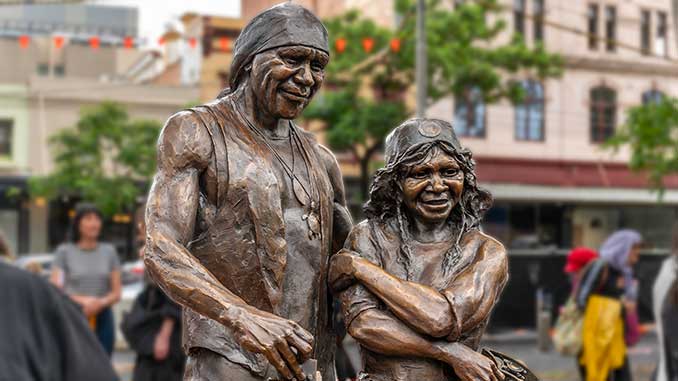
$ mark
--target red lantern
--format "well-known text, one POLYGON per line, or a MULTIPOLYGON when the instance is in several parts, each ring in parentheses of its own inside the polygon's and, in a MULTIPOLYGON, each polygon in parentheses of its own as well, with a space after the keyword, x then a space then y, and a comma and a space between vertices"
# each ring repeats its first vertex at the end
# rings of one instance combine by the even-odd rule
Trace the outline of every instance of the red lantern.
POLYGON ((335 47, 338 53, 342 53, 344 52, 346 48, 347 42, 345 38, 338 38, 335 42, 335 47))
POLYGON ((401 47, 401 43, 400 39, 396 38, 392 38, 390 42, 390 47, 392 51, 392 52, 396 53, 399 52, 401 47))
POLYGON ((165 43, 166 42, 164 37, 160 37, 158 40, 158 44, 160 45, 164 45, 165 43))
POLYGON ((225 37, 221 37, 220 39, 219 37, 219 45, 221 50, 224 51, 228 51, 229 49, 229 39, 225 37))
POLYGON ((26 48, 29 46, 30 42, 30 36, 26 35, 20 35, 18 39, 20 47, 22 48, 26 48))
POLYGON ((132 37, 128 36, 124 38, 123 43, 123 44, 126 49, 130 49, 132 48, 134 44, 134 40, 132 37))
POLYGON ((92 49, 96 50, 97 49, 100 47, 100 41, 99 37, 95 36, 93 36, 89 39, 89 43, 92 49))
POLYGON ((363 48, 366 53, 370 53, 372 50, 374 46, 374 41, 372 38, 368 37, 364 38, 363 37, 362 44, 363 48))
POLYGON ((58 49, 62 48, 65 42, 65 38, 62 36, 54 36, 53 39, 54 46, 58 49))
POLYGON ((197 39, 194 37, 191 38, 190 37, 188 41, 191 48, 195 48, 197 45, 197 39))

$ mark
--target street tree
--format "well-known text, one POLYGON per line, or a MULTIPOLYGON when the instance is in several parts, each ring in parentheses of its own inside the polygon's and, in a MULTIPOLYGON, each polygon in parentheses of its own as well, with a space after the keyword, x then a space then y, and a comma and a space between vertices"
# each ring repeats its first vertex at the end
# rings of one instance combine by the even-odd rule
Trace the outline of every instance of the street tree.
POLYGON ((131 120, 123 106, 110 102, 105 102, 91 108, 82 109, 80 118, 75 126, 61 130, 50 137, 49 144, 54 156, 54 169, 49 175, 32 177, 29 183, 29 190, 32 197, 44 197, 50 199, 60 196, 71 197, 96 204, 105 216, 111 216, 117 213, 131 212, 136 205, 138 197, 144 193, 156 168, 156 157, 155 146, 161 127, 159 122, 152 120, 131 120))
POLYGON ((628 110, 626 121, 603 146, 616 152, 622 147, 628 147, 631 155, 629 163, 629 167, 633 170, 647 173, 650 185, 654 189, 659 191, 661 196, 665 190, 664 181, 667 176, 678 174, 678 98, 664 97, 656 102, 651 102, 633 107, 628 110))
MULTIPOLYGON (((325 21, 332 40, 332 59, 327 68, 325 91, 305 111, 304 118, 321 120, 326 128, 327 142, 333 149, 350 151, 361 169, 361 199, 366 200, 369 181, 369 164, 379 150, 388 131, 412 113, 405 101, 408 90, 414 82, 415 70, 415 52, 416 0, 396 0, 396 10, 400 17, 400 24, 394 29, 381 28, 355 11, 325 21)), ((525 97, 525 91, 518 80, 528 77, 541 80, 561 75, 562 61, 560 56, 548 52, 540 42, 528 44, 522 35, 514 34, 504 42, 500 37, 506 35, 505 12, 497 0, 480 0, 460 2, 452 10, 447 2, 428 0, 426 13, 428 78, 428 105, 448 96, 467 97, 471 90, 487 104, 506 99, 517 103, 525 97)))

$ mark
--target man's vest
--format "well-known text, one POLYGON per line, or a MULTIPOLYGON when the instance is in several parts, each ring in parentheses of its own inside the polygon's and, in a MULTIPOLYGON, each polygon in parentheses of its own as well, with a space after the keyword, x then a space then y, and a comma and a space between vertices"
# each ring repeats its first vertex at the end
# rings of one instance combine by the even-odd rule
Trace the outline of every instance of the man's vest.
MULTIPOLYGON (((227 96, 213 103, 191 109, 193 114, 208 131, 212 141, 217 193, 216 208, 210 208, 202 195, 193 239, 188 246, 189 251, 229 290, 255 308, 278 315, 278 309, 284 292, 282 288, 288 252, 280 193, 280 185, 273 168, 278 164, 269 149, 238 115, 227 96)), ((318 154, 317 144, 311 135, 290 124, 300 138, 302 149, 307 153, 310 181, 314 182, 319 198, 321 229, 321 261, 319 283, 308 287, 318 287, 319 293, 317 322, 315 331, 311 331, 315 338, 314 356, 323 370, 333 367, 333 345, 329 329, 329 311, 326 281, 327 266, 331 248, 333 192, 326 169, 318 154)), ((209 349, 263 377, 270 375, 273 368, 262 355, 251 353, 240 347, 230 330, 219 323, 185 307, 184 347, 188 350, 195 347, 209 349)))

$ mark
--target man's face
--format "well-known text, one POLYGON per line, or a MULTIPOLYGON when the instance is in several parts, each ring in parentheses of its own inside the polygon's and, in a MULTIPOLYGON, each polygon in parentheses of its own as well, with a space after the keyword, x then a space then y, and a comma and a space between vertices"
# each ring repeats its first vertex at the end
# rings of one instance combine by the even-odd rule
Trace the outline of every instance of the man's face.
POLYGON ((257 106, 274 118, 293 119, 299 116, 320 87, 324 78, 324 69, 329 60, 329 56, 322 51, 312 48, 300 46, 289 46, 269 50, 256 55, 253 60, 249 79, 257 101, 257 106))
POLYGON ((464 183, 464 175, 457 161, 451 156, 439 149, 434 149, 428 159, 423 163, 411 167, 401 182, 401 186, 403 194, 403 201, 409 214, 424 224, 438 223, 446 220, 454 207, 460 200, 464 183))

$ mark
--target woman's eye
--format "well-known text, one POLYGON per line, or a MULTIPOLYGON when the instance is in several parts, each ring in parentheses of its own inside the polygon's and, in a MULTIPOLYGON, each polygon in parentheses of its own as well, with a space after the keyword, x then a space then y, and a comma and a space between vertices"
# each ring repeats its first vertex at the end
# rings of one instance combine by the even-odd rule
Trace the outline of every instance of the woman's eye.
POLYGON ((423 179, 427 177, 428 175, 426 171, 421 171, 419 172, 415 172, 411 174, 411 177, 417 179, 423 179))
POLYGON ((456 176, 459 172, 459 170, 457 169, 448 169, 444 171, 444 175, 448 177, 452 177, 456 176))

